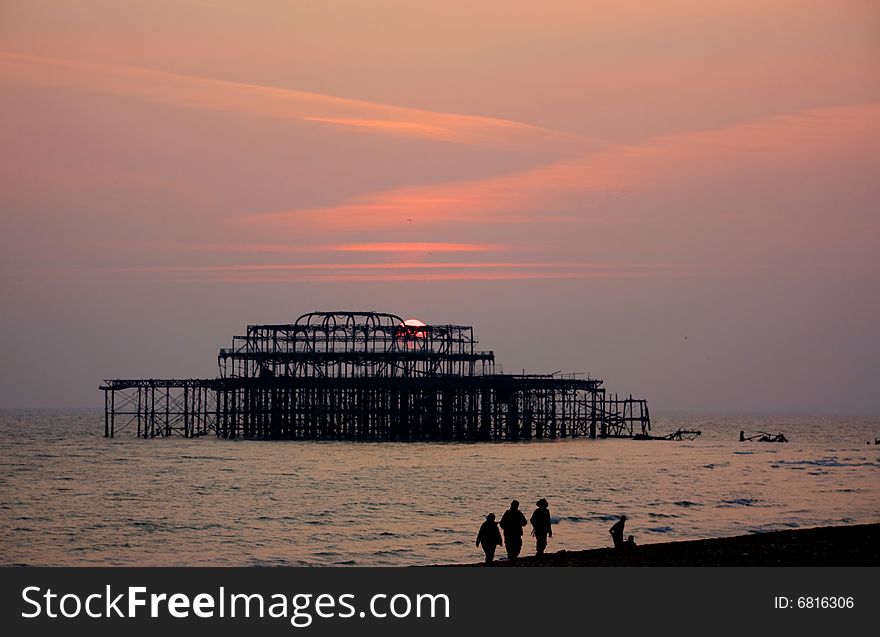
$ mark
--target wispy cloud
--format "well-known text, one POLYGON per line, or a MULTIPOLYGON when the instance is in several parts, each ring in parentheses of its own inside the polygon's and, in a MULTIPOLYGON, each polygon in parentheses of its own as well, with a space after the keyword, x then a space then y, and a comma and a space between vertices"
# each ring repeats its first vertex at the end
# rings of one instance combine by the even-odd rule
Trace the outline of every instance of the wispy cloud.
POLYGON ((348 252, 410 253, 416 252, 425 253, 446 253, 495 252, 507 250, 505 246, 497 244, 453 243, 427 242, 396 242, 392 243, 365 243, 343 244, 333 246, 334 251, 348 252))
POLYGON ((504 145, 535 138, 572 139, 565 134, 506 119, 424 110, 302 91, 193 76, 130 66, 104 64, 0 51, 0 74, 5 82, 47 86, 142 98, 147 100, 200 109, 231 112, 271 118, 296 120, 381 134, 411 137, 463 144, 504 145))
POLYGON ((164 281, 247 282, 328 281, 421 281, 549 279, 612 278, 646 278, 695 276, 700 270, 688 264, 644 264, 572 262, 376 262, 372 263, 306 263, 238 264, 195 266, 161 266, 110 268, 101 271, 118 275, 135 276, 142 279, 164 281))
MULTIPOLYGON (((364 195, 338 205, 243 215, 240 221, 248 225, 286 227, 305 227, 312 230, 362 230, 413 224, 417 226, 457 223, 468 224, 486 224, 498 222, 500 212, 505 224, 562 223, 572 221, 569 214, 552 212, 560 196, 568 195, 573 189, 572 179, 577 179, 577 188, 589 188, 589 176, 566 174, 577 167, 569 162, 561 162, 529 171, 487 179, 445 183, 401 188, 364 195)), ((596 181, 596 191, 604 187, 596 181)))
POLYGON ((448 272, 444 271, 377 273, 287 273, 275 276, 257 275, 238 276, 230 275, 199 279, 188 278, 158 279, 167 282, 197 281, 219 283, 276 283, 299 282, 400 282, 483 281, 542 280, 598 279, 616 279, 657 277, 657 274, 612 273, 604 272, 541 272, 519 271, 487 271, 474 272, 448 272))
MULTIPOLYGON (((440 226, 446 224, 539 224, 584 221, 585 201, 685 183, 698 184, 708 175, 723 175, 755 170, 760 165, 769 170, 795 169, 802 164, 822 162, 845 154, 875 153, 880 139, 880 103, 813 110, 713 130, 688 133, 651 139, 639 144, 614 145, 573 160, 567 160, 511 174, 484 179, 399 188, 360 196, 337 205, 244 215, 240 220, 247 224, 276 228, 295 227, 329 231, 382 229, 397 226, 440 226)), ((590 221, 600 220, 593 210, 590 221)))
POLYGON ((149 245, 178 251, 195 252, 250 253, 258 255, 337 252, 348 253, 374 253, 397 254, 420 253, 477 253, 506 251, 510 247, 495 243, 420 242, 372 242, 329 244, 311 244, 248 242, 166 242, 158 245, 151 243, 149 245))

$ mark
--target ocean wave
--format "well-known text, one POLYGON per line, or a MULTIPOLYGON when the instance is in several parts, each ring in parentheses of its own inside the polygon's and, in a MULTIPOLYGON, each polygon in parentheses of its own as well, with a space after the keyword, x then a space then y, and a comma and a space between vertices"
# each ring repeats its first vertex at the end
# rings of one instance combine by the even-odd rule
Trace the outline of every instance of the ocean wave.
POLYGON ((721 500, 722 505, 731 506, 751 506, 757 502, 757 499, 747 498, 736 498, 729 500, 721 500))
POLYGON ((776 461, 776 465, 794 466, 803 465, 825 467, 860 467, 865 466, 880 467, 880 463, 872 461, 864 462, 851 461, 848 459, 839 460, 835 457, 830 458, 823 458, 812 460, 796 460, 792 461, 780 460, 776 461))
POLYGON ((217 523, 205 523, 203 524, 177 525, 176 530, 192 531, 202 531, 209 530, 222 529, 227 528, 223 524, 217 523))
POLYGON ((778 523, 772 523, 749 529, 749 533, 756 534, 779 531, 779 530, 800 528, 801 524, 794 522, 782 522, 778 523))
POLYGON ((292 561, 287 559, 281 558, 271 559, 258 558, 254 559, 246 560, 246 565, 254 567, 268 567, 291 566, 307 566, 307 563, 297 560, 292 561))
POLYGON ((465 543, 460 540, 451 540, 453 541, 439 542, 429 542, 425 543, 425 546, 432 547, 446 547, 450 546, 461 545, 465 543))
POLYGON ((139 530, 148 533, 163 532, 167 532, 171 530, 169 525, 161 522, 149 521, 133 521, 129 523, 139 530))
POLYGON ((206 460, 204 461, 213 460, 218 461, 229 462, 232 458, 218 456, 202 455, 180 455, 178 459, 193 460, 206 460))

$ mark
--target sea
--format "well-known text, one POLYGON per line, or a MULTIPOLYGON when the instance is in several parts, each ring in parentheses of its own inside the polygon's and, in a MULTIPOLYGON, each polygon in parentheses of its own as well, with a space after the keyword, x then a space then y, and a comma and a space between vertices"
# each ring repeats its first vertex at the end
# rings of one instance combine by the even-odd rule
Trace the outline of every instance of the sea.
MULTIPOLYGON (((880 522, 880 444, 880 418, 687 414, 663 413, 654 418, 653 433, 664 434, 681 428, 701 430, 702 436, 687 442, 573 439, 511 443, 403 443, 222 440, 213 437, 142 440, 125 430, 113 439, 103 438, 103 412, 88 410, 0 410, 0 565, 254 566, 261 565, 389 566, 476 562, 483 558, 474 540, 486 513, 501 515, 514 498, 528 517, 540 497, 548 498, 554 528, 548 551, 589 549, 610 546, 608 529, 620 514, 628 515, 626 532, 640 544, 757 533, 785 529, 880 522), (739 442, 739 431, 784 433, 789 443, 739 442)), ((526 534, 523 554, 534 552, 534 540, 526 534)))

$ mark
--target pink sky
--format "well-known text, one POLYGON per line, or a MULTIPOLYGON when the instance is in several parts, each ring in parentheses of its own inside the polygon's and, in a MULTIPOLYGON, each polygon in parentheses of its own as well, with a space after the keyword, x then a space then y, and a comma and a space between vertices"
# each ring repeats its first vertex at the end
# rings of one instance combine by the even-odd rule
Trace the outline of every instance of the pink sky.
POLYGON ((0 406, 96 405, 96 383, 105 376, 213 376, 215 351, 248 323, 286 321, 312 309, 367 308, 440 322, 471 323, 507 369, 584 371, 606 379, 613 389, 646 395, 656 408, 878 413, 880 258, 880 9, 869 1, 605 2, 299 2, 30 0, 5 2, 0 9, 0 270, 4 356, 0 369, 0 406))

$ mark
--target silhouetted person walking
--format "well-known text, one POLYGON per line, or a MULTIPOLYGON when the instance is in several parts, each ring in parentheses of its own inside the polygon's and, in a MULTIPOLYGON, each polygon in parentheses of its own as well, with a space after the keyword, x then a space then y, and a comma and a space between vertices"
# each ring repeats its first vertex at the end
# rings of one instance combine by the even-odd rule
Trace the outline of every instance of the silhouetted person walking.
POLYGON ((495 522, 495 514, 490 512, 486 517, 479 530, 476 540, 476 546, 482 545, 486 557, 484 563, 489 564, 493 562, 495 551, 497 546, 502 545, 502 538, 498 527, 498 523, 495 522))
POLYGON ((536 556, 542 556, 547 545, 547 538, 552 536, 552 531, 547 499, 542 498, 535 503, 537 507, 530 518, 530 522, 533 528, 532 533, 536 539, 536 556))
POLYGON ((624 542, 623 537, 625 524, 627 519, 625 515, 621 515, 619 520, 608 530, 612 537, 615 549, 624 549, 624 542))
POLYGON ((509 559, 514 560, 519 556, 522 546, 522 529, 526 526, 527 522, 525 517, 519 509, 519 501, 513 500, 508 510, 504 513, 500 522, 500 526, 504 535, 504 541, 509 559))

